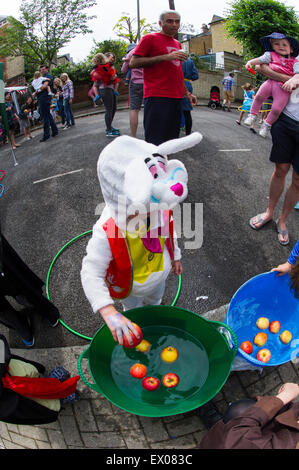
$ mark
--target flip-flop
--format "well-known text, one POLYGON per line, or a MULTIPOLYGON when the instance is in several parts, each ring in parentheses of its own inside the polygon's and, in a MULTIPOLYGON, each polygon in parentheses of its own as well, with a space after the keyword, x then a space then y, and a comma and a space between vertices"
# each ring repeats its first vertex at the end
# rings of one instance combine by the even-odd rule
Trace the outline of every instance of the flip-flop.
POLYGON ((281 245, 285 246, 289 244, 289 240, 288 231, 287 229, 285 230, 280 229, 278 225, 278 220, 277 218, 276 224, 278 235, 278 240, 281 245), (282 241, 280 238, 280 234, 283 238, 287 236, 288 236, 287 240, 286 241, 282 241))
POLYGON ((262 214, 257 214, 257 215, 251 218, 249 222, 249 224, 254 230, 258 230, 262 228, 263 226, 272 220, 272 219, 264 221, 266 220, 263 217, 262 219, 262 214), (263 224, 258 227, 255 226, 253 222, 253 218, 254 219, 257 218, 256 224, 263 224))

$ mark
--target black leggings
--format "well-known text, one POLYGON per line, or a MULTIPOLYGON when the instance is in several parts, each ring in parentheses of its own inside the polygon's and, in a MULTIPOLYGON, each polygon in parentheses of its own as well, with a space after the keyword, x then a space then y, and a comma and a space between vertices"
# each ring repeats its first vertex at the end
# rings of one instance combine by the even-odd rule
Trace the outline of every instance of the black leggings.
POLYGON ((192 120, 191 111, 183 111, 184 113, 185 123, 185 127, 186 135, 190 135, 191 134, 192 124, 192 120))
POLYGON ((114 89, 110 88, 107 87, 105 88, 100 89, 101 98, 102 98, 105 109, 105 117, 106 129, 110 132, 112 127, 112 123, 116 110, 116 97, 114 93, 114 89))

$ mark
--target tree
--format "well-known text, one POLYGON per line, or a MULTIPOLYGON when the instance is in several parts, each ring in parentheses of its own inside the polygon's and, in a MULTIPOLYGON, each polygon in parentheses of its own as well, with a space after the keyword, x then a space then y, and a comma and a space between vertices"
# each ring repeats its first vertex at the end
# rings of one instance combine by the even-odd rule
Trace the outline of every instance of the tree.
POLYGON ((96 4, 96 0, 23 0, 20 9, 20 20, 17 20, 12 17, 8 17, 8 26, 5 30, 5 34, 0 37, 0 56, 24 56, 25 62, 30 64, 37 65, 44 63, 49 66, 54 62, 59 49, 66 46, 72 38, 79 34, 85 34, 93 32, 88 28, 88 22, 96 16, 87 16, 84 10, 89 8, 96 4))
MULTIPOLYGON (((136 25, 135 27, 136 18, 131 19, 128 13, 122 13, 122 17, 121 17, 113 28, 113 31, 115 31, 118 37, 123 38, 131 43, 138 43, 138 33, 136 25)), ((151 24, 147 23, 145 18, 140 18, 140 36, 144 35, 153 31, 151 24)))
POLYGON ((290 36, 299 37, 299 26, 297 17, 293 7, 289 7, 279 1, 273 0, 237 0, 232 3, 230 9, 227 13, 228 18, 225 26, 230 36, 234 37, 237 41, 243 45, 245 59, 257 57, 263 54, 264 50, 259 40, 260 38, 273 32, 280 32, 290 36))

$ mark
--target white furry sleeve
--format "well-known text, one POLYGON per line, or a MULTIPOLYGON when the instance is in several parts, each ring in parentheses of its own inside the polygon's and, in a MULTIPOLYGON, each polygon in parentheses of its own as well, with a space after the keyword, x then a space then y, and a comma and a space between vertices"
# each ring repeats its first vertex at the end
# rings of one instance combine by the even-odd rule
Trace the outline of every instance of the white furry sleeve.
POLYGON ((94 225, 92 237, 89 241, 86 248, 86 256, 84 257, 82 262, 81 277, 82 286, 86 296, 91 305, 93 312, 96 313, 101 308, 114 302, 109 293, 105 280, 107 269, 112 258, 112 255, 107 236, 102 227, 102 222, 99 221, 94 225))

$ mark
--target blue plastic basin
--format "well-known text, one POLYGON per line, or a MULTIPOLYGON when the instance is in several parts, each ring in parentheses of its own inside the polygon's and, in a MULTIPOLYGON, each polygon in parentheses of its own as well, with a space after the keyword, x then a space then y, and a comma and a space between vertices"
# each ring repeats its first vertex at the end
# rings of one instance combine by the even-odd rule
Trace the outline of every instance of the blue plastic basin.
POLYGON ((233 296, 224 322, 232 328, 238 337, 239 345, 244 341, 249 340, 253 345, 253 352, 249 355, 239 348, 237 355, 241 356, 251 363, 261 367, 268 366, 277 366, 287 362, 299 356, 299 299, 295 295, 294 291, 291 287, 291 281, 288 274, 279 277, 276 272, 268 272, 256 276, 250 279, 239 288, 233 296), (278 334, 274 334, 268 330, 261 330, 256 327, 256 320, 260 317, 267 317, 270 322, 277 320, 281 323, 281 329, 278 334), (268 341, 262 348, 254 345, 253 340, 256 334, 261 331, 265 332, 268 336, 268 341), (265 363, 261 362, 256 359, 256 355, 259 350, 264 348, 270 349, 271 354, 271 358, 269 362, 265 363), (289 330, 292 334, 292 339, 290 343, 286 345, 281 342, 279 335, 284 330, 289 330))

